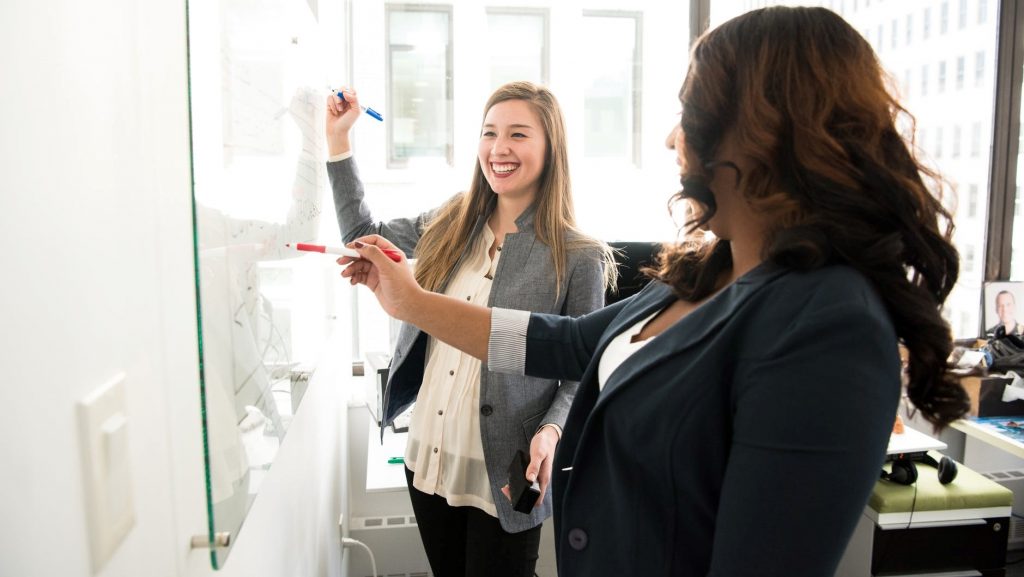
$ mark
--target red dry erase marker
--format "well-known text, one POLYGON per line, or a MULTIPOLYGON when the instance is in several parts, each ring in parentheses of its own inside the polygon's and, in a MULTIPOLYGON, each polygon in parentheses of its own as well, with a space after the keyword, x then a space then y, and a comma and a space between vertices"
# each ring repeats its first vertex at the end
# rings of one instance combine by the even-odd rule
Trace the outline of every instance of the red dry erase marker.
MULTIPOLYGON (((305 243, 295 243, 294 248, 301 251, 317 252, 328 254, 334 254, 356 258, 360 258, 360 254, 356 250, 343 247, 333 247, 321 245, 305 243)), ((402 253, 393 249, 381 249, 384 254, 390 259, 395 262, 400 262, 402 257, 402 253)), ((288 242, 287 247, 294 246, 288 242)))

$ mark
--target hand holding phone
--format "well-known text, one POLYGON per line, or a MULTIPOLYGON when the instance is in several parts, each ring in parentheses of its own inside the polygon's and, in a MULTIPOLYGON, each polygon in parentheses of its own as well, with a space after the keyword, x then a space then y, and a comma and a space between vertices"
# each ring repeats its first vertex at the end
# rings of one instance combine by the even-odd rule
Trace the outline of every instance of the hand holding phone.
POLYGON ((529 458, 524 451, 518 450, 509 466, 508 473, 508 481, 511 500, 513 509, 521 513, 530 514, 540 495, 540 487, 537 481, 530 482, 526 477, 525 472, 529 464, 529 458))

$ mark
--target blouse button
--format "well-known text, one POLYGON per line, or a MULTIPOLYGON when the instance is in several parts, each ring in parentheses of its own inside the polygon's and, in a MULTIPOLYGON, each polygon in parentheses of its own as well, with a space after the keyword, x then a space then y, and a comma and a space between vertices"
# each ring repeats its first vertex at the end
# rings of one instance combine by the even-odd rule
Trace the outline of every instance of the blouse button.
POLYGON ((439 416, 442 415, 443 415, 443 410, 438 410, 437 413, 439 416))
POLYGON ((438 448, 436 447, 434 448, 433 449, 433 453, 438 453, 438 448))
POLYGON ((454 374, 454 370, 450 370, 449 373, 449 375, 453 376, 454 374))

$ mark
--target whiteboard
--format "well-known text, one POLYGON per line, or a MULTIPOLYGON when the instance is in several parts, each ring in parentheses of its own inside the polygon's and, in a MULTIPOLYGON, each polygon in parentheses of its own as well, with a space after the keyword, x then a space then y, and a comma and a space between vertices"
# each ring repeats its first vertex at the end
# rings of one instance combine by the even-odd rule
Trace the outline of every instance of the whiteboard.
MULTIPOLYGON (((229 533, 234 539, 271 466, 332 327, 330 292, 325 275, 337 275, 336 264, 320 255, 300 255, 285 244, 318 241, 326 194, 324 115, 327 81, 315 2, 310 0, 222 0, 189 3, 189 70, 197 296, 208 508, 211 544, 218 533, 229 533)), ((224 567, 230 546, 210 549, 213 568, 224 567)))

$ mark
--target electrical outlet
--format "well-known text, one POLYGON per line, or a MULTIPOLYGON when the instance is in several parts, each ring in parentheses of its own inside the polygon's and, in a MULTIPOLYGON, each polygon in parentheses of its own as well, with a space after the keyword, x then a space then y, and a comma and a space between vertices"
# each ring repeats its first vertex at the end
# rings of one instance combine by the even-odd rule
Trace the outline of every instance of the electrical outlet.
POLYGON ((131 473, 129 457, 128 426, 124 388, 125 375, 121 373, 78 402, 78 416, 89 529, 93 573, 97 573, 106 563, 134 525, 135 519, 131 485, 131 473))

